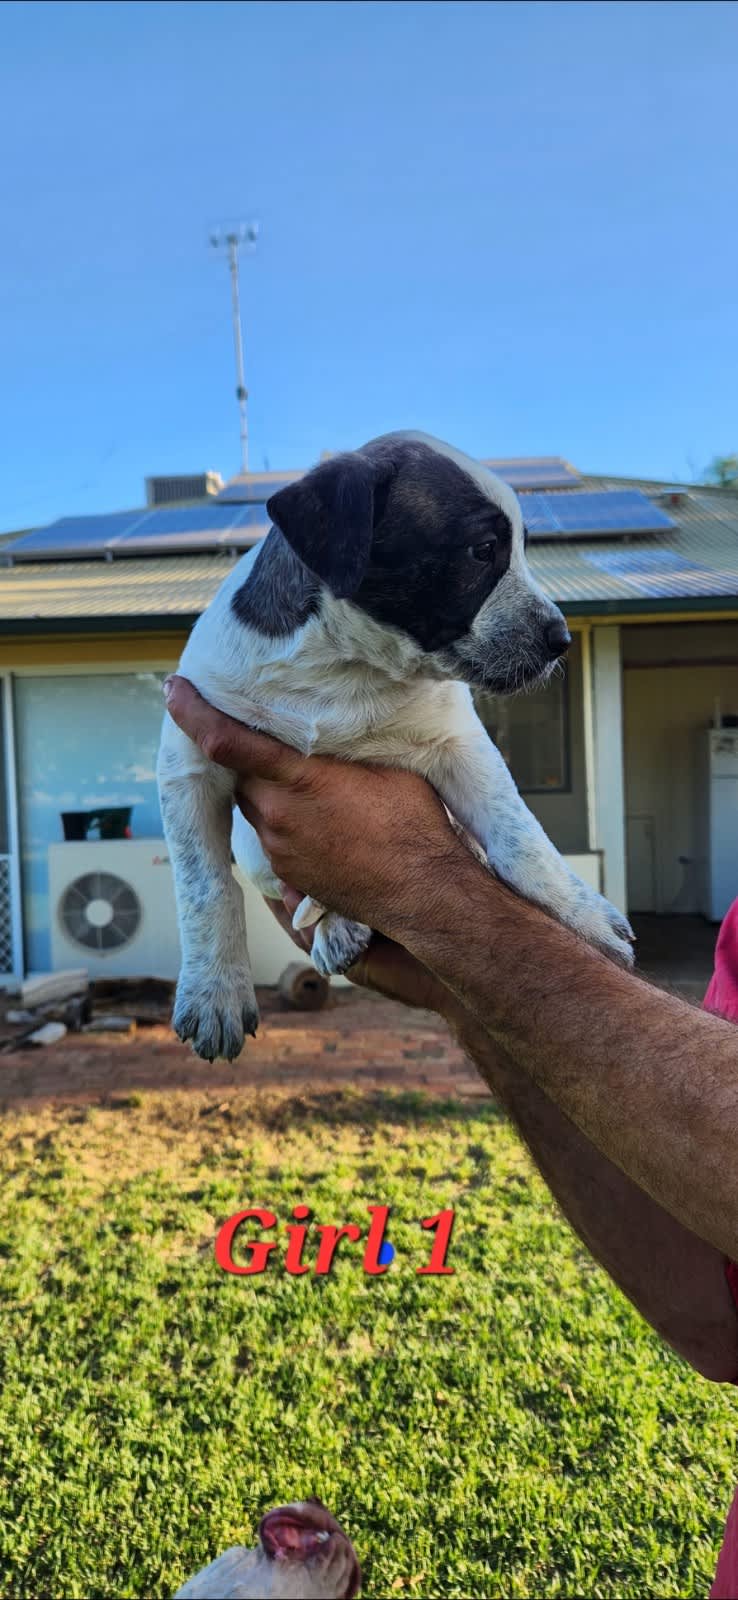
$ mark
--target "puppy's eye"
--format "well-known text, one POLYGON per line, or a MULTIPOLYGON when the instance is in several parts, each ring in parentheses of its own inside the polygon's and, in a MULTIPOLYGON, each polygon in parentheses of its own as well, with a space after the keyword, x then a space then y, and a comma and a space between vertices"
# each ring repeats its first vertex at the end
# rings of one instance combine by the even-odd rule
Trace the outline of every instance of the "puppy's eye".
POLYGON ((491 539, 469 548, 469 554, 475 559, 481 562, 488 562, 493 560, 495 556, 497 547, 497 543, 496 539, 491 539))

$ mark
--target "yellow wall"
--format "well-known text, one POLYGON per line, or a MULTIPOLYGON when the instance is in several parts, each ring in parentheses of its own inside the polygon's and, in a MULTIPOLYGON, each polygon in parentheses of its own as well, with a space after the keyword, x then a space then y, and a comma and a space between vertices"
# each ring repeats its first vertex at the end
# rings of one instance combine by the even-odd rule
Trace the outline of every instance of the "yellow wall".
MULTIPOLYGON (((131 621, 131 627, 120 634, 54 634, 52 626, 49 633, 31 637, 0 638, 0 672, 21 672, 28 667, 130 667, 132 673, 140 667, 175 666, 186 644, 188 628, 162 634, 139 629, 131 621)), ((594 624, 601 626, 624 626, 623 642, 627 641, 632 629, 644 626, 645 622, 665 622, 660 616, 606 616, 602 618, 575 617, 567 620, 574 635, 594 624)), ((668 623, 685 622, 691 630, 696 622, 710 622, 738 621, 738 610, 727 610, 704 613, 675 613, 668 617, 668 623)))
MULTIPOLYGON (((0 671, 17 671, 51 667, 68 668, 112 666, 130 667, 133 671, 143 666, 175 667, 190 631, 185 628, 177 631, 157 632, 149 630, 87 634, 53 633, 0 639, 0 671)), ((593 625, 623 625, 625 641, 632 627, 642 626, 646 623, 663 623, 665 618, 656 616, 613 616, 599 618, 579 616, 568 619, 572 632, 578 633, 593 625)), ((668 618, 668 623, 683 622, 691 627, 700 622, 712 626, 721 621, 738 620, 738 610, 720 612, 676 614, 668 618)))
POLYGON ((58 668, 112 666, 129 667, 133 670, 159 665, 175 667, 188 636, 186 629, 175 633, 138 633, 74 635, 68 634, 0 639, 0 670, 20 672, 29 668, 58 668))

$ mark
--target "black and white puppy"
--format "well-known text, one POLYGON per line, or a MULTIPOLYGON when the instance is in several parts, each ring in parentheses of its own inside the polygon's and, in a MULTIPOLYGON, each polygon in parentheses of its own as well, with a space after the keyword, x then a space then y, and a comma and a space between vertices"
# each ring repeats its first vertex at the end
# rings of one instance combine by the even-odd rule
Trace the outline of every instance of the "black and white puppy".
MULTIPOLYGON (((632 961, 630 928, 625 918, 570 870, 522 801, 504 761, 475 713, 470 684, 502 695, 546 680, 571 641, 562 615, 537 586, 527 562, 521 506, 512 490, 472 458, 427 435, 395 432, 324 462, 273 496, 266 507, 274 525, 264 541, 239 561, 192 632, 178 668, 216 708, 301 750, 414 770, 430 781, 457 822, 476 840, 499 877, 624 964, 632 961)), ((211 763, 166 715, 158 766, 162 814, 174 875, 183 954, 173 1020, 176 1031, 204 1058, 236 1057, 259 1020, 248 960, 242 895, 231 873, 231 838, 237 863, 266 896, 279 897, 278 885, 253 829, 232 806, 234 775, 211 763)), ((312 960, 324 974, 346 971, 369 940, 370 929, 305 900, 294 915, 296 928, 317 921, 312 960)))

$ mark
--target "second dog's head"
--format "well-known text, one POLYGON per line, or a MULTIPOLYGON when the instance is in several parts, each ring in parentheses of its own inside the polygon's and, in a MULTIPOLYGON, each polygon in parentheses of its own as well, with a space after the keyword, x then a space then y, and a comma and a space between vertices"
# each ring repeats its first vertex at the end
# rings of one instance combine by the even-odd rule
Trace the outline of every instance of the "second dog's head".
POLYGON ((474 459, 427 435, 395 432, 370 442, 360 450, 331 457, 299 480, 272 495, 266 511, 304 567, 334 600, 348 601, 356 613, 357 651, 361 651, 362 617, 400 632, 408 642, 409 656, 422 655, 433 670, 501 693, 544 680, 571 643, 563 615, 536 584, 525 555, 525 532, 520 505, 513 491, 474 459))

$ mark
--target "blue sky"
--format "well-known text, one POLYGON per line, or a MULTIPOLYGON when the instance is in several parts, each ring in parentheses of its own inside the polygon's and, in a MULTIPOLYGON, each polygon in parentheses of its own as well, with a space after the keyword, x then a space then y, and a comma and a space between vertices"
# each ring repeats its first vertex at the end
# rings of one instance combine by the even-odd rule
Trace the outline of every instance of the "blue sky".
POLYGON ((738 210, 736 206, 738 5, 706 3, 308 3, 57 3, 2 6, 0 132, 13 157, 0 176, 3 247, 0 253, 0 529, 137 504, 146 473, 239 467, 227 269, 207 248, 208 230, 223 219, 256 216, 262 225, 259 249, 242 270, 253 467, 307 465, 325 448, 348 448, 389 427, 423 427, 481 455, 561 453, 585 469, 682 477, 738 446, 738 210))

